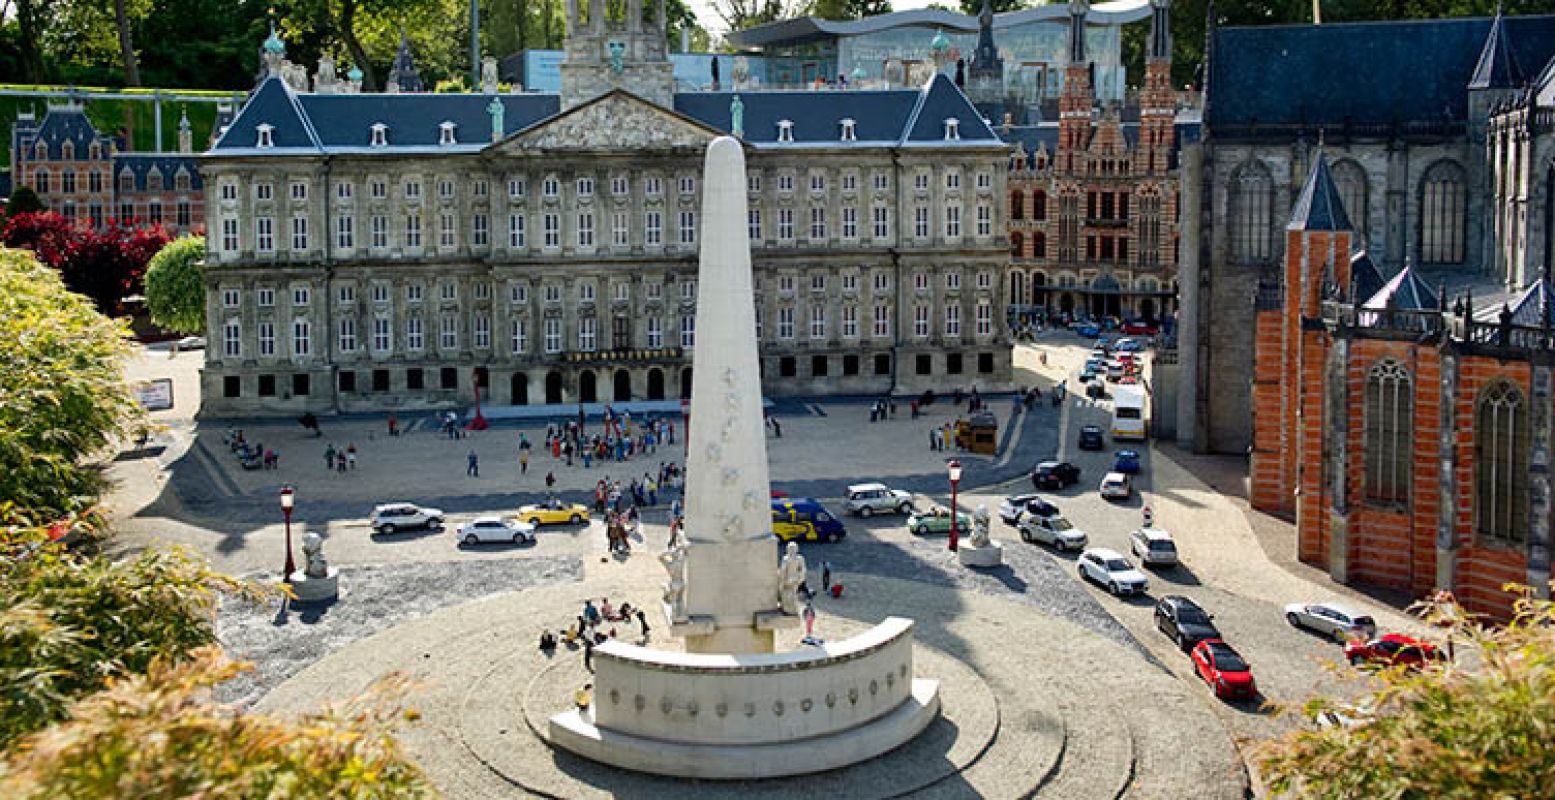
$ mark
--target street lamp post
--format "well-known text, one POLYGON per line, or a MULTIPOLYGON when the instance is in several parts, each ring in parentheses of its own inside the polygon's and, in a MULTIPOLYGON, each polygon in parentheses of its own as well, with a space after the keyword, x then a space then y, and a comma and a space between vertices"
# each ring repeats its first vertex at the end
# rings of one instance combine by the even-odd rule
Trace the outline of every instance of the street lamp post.
POLYGON ((294 490, 290 485, 281 487, 280 494, 280 503, 285 521, 286 555, 283 579, 288 579, 295 570, 295 564, 292 546, 291 527, 291 521, 294 504, 294 490))
POLYGON ((952 502, 950 512, 949 551, 958 551, 959 530, 958 523, 958 486, 962 473, 962 466, 958 459, 952 459, 947 462, 947 466, 952 492, 952 502))

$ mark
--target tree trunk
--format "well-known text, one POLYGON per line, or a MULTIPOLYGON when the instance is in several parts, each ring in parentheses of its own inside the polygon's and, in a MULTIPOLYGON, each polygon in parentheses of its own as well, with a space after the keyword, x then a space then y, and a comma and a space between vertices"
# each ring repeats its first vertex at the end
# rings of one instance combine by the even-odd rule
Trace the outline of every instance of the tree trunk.
POLYGON ((17 44, 25 82, 36 84, 47 82, 40 43, 45 10, 49 0, 16 0, 16 14, 20 36, 17 44))
POLYGON ((338 24, 339 34, 346 45, 356 67, 362 71, 363 77, 361 89, 370 92, 378 90, 373 70, 365 51, 354 31, 354 17, 356 9, 356 0, 343 0, 338 24))
POLYGON ((114 8, 125 83, 129 87, 137 87, 141 86, 138 64, 133 45, 126 5, 128 0, 114 0, 114 8))

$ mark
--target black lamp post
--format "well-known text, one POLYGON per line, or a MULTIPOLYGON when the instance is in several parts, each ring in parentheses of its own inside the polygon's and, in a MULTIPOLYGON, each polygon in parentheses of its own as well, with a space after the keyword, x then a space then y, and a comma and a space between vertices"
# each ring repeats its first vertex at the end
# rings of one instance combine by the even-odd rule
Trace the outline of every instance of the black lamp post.
POLYGON ((292 546, 291 527, 291 521, 294 504, 294 490, 290 485, 281 487, 280 494, 280 504, 285 519, 286 555, 283 579, 288 579, 295 570, 295 564, 292 546))
POLYGON ((947 466, 952 492, 952 503, 950 512, 949 551, 958 551, 959 530, 958 523, 958 486, 962 473, 962 466, 958 459, 952 459, 947 462, 947 466))

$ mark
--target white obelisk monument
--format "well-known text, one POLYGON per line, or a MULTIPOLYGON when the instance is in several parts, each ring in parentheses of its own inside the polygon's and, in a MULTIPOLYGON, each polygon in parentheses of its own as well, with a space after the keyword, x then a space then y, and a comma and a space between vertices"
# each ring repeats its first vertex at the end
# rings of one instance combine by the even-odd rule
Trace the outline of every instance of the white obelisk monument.
POLYGON ((684 603, 671 613, 673 631, 684 638, 688 652, 743 654, 773 652, 773 629, 798 622, 779 611, 777 554, 771 530, 770 491, 756 337, 750 249, 746 217, 747 187, 743 147, 735 137, 720 137, 711 143, 706 153, 702 205, 703 220, 698 285, 690 428, 686 475, 684 603))

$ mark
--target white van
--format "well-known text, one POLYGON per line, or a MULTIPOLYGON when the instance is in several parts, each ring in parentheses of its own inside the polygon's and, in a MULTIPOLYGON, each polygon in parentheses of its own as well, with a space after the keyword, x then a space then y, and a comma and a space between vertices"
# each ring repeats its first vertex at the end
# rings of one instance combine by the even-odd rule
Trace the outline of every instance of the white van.
POLYGON ((1146 423, 1145 419, 1146 395, 1141 387, 1129 385, 1117 386, 1113 394, 1113 416, 1111 426, 1111 435, 1116 440, 1142 440, 1146 438, 1146 423))

